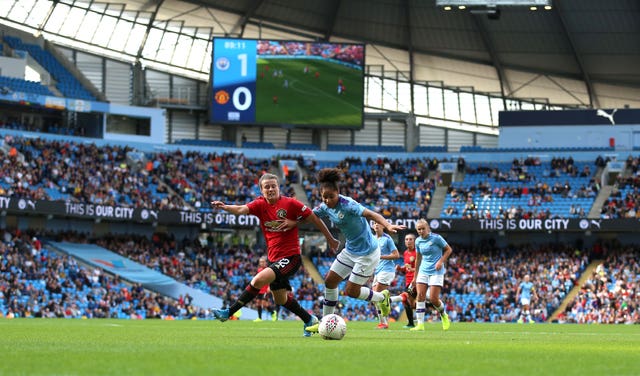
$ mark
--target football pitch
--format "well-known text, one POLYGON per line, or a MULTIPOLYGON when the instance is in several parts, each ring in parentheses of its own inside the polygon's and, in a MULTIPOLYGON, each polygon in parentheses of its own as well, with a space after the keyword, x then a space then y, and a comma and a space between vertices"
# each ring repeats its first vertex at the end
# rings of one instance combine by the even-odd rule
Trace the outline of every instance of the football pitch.
POLYGON ((285 60, 281 59, 258 59, 258 78, 256 82, 256 121, 260 123, 326 125, 337 126, 362 127, 363 95, 363 75, 361 71, 338 64, 320 60, 302 59, 285 60), (337 93, 338 80, 342 80, 345 90, 341 95, 337 93), (309 68, 305 74, 305 66, 309 68))
POLYGON ((0 319, 0 375, 281 375, 541 375, 640 375, 640 326, 636 325, 481 324, 453 323, 449 331, 443 332, 439 323, 426 323, 426 332, 410 332, 402 328, 403 323, 392 323, 387 331, 376 330, 373 322, 349 322, 346 337, 340 341, 326 341, 317 336, 302 338, 302 324, 298 321, 261 322, 243 321, 222 322, 212 321, 161 321, 33 319, 0 319))

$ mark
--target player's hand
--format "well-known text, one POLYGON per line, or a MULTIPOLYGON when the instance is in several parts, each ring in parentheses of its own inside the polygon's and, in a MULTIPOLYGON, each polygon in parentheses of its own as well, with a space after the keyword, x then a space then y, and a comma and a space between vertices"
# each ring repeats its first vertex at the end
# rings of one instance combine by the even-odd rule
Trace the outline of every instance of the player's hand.
POLYGON ((330 250, 337 252, 338 249, 340 245, 340 241, 332 237, 330 238, 332 239, 328 239, 327 244, 330 250))
POLYGON ((281 231, 282 232, 290 230, 296 227, 297 225, 297 221, 286 218, 282 220, 282 222, 276 229, 277 231, 281 231))
POLYGON ((400 230, 403 230, 407 228, 405 225, 395 225, 391 224, 386 227, 387 231, 391 233, 395 233, 400 230))
POLYGON ((221 201, 216 200, 211 202, 211 206, 214 208, 221 208, 225 206, 225 203, 221 201))

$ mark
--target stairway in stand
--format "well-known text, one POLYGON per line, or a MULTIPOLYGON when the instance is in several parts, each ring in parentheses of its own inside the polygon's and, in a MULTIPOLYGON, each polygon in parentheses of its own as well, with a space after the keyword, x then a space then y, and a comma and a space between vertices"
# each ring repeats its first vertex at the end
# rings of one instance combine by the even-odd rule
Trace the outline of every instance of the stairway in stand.
POLYGON ((587 266, 581 275, 576 284, 569 292, 558 307, 553 313, 546 321, 550 323, 555 321, 562 312, 564 312, 568 305, 572 302, 579 292, 582 287, 586 282, 593 274, 598 266, 604 260, 594 260, 587 266))

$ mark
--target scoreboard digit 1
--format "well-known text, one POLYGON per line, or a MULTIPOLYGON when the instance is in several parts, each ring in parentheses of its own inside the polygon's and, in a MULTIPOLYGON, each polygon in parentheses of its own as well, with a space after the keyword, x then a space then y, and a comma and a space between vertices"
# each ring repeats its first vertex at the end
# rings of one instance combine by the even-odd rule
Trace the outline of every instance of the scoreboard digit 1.
POLYGON ((215 38, 214 43, 212 66, 213 77, 212 82, 212 122, 227 122, 250 123, 255 122, 255 99, 257 68, 257 40, 247 40, 215 38))

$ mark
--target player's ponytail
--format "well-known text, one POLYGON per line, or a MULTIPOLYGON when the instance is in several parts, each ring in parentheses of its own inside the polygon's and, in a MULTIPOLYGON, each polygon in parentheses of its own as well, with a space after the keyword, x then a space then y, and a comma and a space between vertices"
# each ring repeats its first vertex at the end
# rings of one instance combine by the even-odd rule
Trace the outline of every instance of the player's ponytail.
POLYGON ((318 181, 320 185, 321 190, 327 189, 331 189, 337 191, 338 191, 338 183, 341 178, 341 170, 334 168, 326 168, 319 171, 318 176, 318 181))

